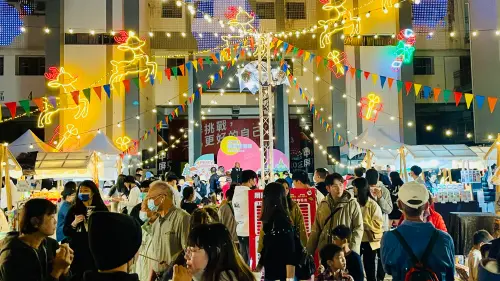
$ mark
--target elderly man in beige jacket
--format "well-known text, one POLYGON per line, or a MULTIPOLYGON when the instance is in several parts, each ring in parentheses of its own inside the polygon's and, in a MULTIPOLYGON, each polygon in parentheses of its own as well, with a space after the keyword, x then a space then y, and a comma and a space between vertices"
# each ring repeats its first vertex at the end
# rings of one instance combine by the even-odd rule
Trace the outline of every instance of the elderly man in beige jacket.
POLYGON ((318 251, 328 243, 333 243, 333 238, 331 234, 332 230, 339 225, 344 225, 350 228, 352 233, 349 244, 349 247, 358 254, 360 253, 360 247, 363 234, 363 221, 360 206, 352 194, 344 191, 343 184, 344 180, 342 176, 336 172, 327 176, 325 180, 326 186, 329 193, 327 197, 321 202, 317 211, 313 227, 307 245, 307 249, 310 254, 314 254, 318 249, 318 251))

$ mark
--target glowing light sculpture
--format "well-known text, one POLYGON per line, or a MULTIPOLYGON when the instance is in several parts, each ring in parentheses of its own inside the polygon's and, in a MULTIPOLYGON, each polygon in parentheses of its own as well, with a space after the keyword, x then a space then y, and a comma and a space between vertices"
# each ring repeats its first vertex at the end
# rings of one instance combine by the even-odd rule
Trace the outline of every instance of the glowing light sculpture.
POLYGON ((122 137, 118 137, 115 141, 116 145, 117 144, 121 151, 123 151, 127 150, 129 146, 132 141, 128 136, 124 136, 122 137))
POLYGON ((66 130, 61 139, 58 143, 56 147, 57 150, 60 150, 64 144, 68 140, 72 137, 78 135, 78 130, 73 124, 69 124, 66 126, 66 130))
POLYGON ((401 30, 397 37, 399 41, 396 47, 395 53, 396 57, 394 61, 392 62, 391 67, 393 71, 398 72, 401 68, 403 64, 410 64, 412 63, 415 50, 415 46, 416 38, 415 33, 410 29, 401 30))
POLYGON ((89 107, 88 100, 81 98, 79 100, 79 104, 74 106, 62 107, 55 108, 49 100, 48 98, 44 97, 42 100, 44 109, 41 113, 38 118, 37 124, 38 128, 43 128, 48 125, 52 124, 52 120, 55 114, 61 111, 77 110, 74 116, 74 119, 86 118, 88 115, 89 107))
POLYGON ((67 93, 77 90, 73 84, 77 82, 78 77, 71 74, 65 71, 64 67, 59 68, 55 67, 49 67, 49 71, 44 74, 45 78, 49 80, 47 85, 52 88, 63 88, 64 92, 67 93))
POLYGON ((380 96, 379 96, 374 93, 371 93, 366 97, 361 98, 360 103, 361 101, 361 108, 359 112, 359 116, 364 119, 370 121, 375 122, 378 118, 378 113, 383 110, 383 103, 382 105, 381 100, 380 96))
POLYGON ((133 58, 130 60, 122 60, 120 61, 112 60, 111 64, 113 68, 109 83, 110 85, 114 85, 114 83, 123 81, 127 75, 138 75, 144 78, 144 82, 148 82, 151 78, 156 79, 157 67, 158 69, 157 63, 150 61, 149 56, 141 49, 145 46, 146 42, 138 37, 134 34, 124 31, 120 31, 114 38, 116 42, 121 44, 117 48, 119 50, 133 54, 133 58))

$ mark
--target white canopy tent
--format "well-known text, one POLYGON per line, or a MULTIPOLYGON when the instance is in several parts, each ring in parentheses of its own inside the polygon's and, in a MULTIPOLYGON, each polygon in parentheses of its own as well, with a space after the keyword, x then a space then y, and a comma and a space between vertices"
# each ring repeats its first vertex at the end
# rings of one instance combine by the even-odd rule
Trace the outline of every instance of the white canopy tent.
POLYGON ((104 168, 103 170, 102 176, 99 177, 100 180, 116 180, 119 174, 121 173, 122 163, 120 156, 121 152, 111 141, 106 135, 102 134, 96 134, 90 143, 83 147, 80 151, 85 152, 97 152, 98 156, 99 156, 104 168))
MULTIPOLYGON (((367 153, 374 154, 370 158, 378 164, 376 165, 393 165, 396 161, 399 154, 398 150, 405 145, 393 139, 386 133, 381 129, 372 127, 367 129, 361 134, 351 141, 351 144, 356 147, 371 151, 367 153)), ((360 152, 355 149, 349 149, 349 158, 353 157, 360 152)))
POLYGON ((100 167, 101 163, 96 163, 98 157, 95 157, 95 153, 81 152, 53 152, 51 153, 38 153, 35 168, 35 179, 41 179, 48 178, 61 179, 84 180, 88 179, 92 180, 97 176, 101 176, 104 170, 95 167, 100 167), (96 171, 98 171, 99 175, 95 175, 96 171))
POLYGON ((22 135, 8 146, 11 153, 15 156, 17 156, 22 153, 29 152, 53 152, 56 150, 49 145, 45 143, 39 138, 30 130, 28 130, 22 135))

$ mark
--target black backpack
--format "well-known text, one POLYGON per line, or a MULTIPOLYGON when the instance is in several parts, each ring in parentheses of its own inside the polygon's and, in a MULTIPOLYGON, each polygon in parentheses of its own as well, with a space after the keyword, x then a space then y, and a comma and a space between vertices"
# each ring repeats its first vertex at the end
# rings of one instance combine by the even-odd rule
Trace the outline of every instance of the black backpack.
POLYGON ((405 276, 405 281, 439 281, 436 274, 427 266, 427 262, 430 255, 439 235, 439 231, 436 229, 433 234, 421 258, 419 259, 416 257, 411 248, 401 234, 397 229, 392 231, 410 257, 411 261, 411 267, 407 272, 405 276))

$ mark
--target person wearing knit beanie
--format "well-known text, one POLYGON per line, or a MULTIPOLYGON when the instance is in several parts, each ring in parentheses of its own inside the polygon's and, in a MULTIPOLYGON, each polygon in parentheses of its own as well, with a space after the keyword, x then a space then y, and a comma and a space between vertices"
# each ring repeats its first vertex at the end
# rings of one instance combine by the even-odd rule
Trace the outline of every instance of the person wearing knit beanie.
POLYGON ((90 215, 88 237, 89 235, 89 246, 98 271, 87 271, 84 275, 83 281, 139 281, 138 274, 129 274, 129 270, 135 259, 142 242, 142 233, 140 224, 131 217, 123 214, 107 212, 97 212, 90 215))

